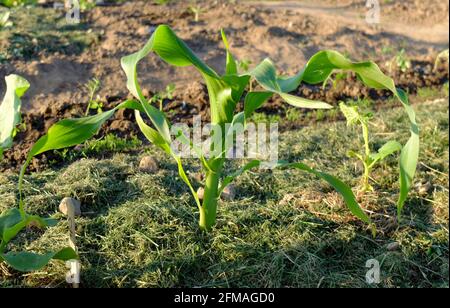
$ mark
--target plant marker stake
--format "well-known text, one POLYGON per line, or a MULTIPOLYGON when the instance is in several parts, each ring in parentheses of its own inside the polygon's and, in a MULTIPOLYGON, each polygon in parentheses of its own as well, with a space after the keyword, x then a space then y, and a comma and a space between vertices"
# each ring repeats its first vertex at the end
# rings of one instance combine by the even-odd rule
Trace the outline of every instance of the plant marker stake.
MULTIPOLYGON (((70 260, 66 263, 70 270, 66 276, 66 282, 71 283, 73 288, 79 288, 79 284, 80 272, 81 266, 79 260, 70 260)), ((75 210, 73 202, 67 202, 67 213, 69 229, 70 234, 69 241, 69 246, 77 252, 75 233, 75 210)))

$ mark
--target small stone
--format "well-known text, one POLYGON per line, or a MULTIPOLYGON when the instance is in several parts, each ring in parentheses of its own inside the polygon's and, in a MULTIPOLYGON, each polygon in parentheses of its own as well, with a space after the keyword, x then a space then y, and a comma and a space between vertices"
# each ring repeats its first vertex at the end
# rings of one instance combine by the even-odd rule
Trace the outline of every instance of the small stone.
POLYGON ((194 173, 192 176, 196 181, 201 182, 204 180, 204 174, 200 172, 196 172, 198 173, 194 173))
POLYGON ((59 206, 59 211, 65 215, 67 216, 68 214, 69 208, 71 208, 72 207, 74 212, 74 216, 81 216, 81 202, 73 198, 65 197, 61 202, 59 206))
POLYGON ((201 187, 197 190, 197 194, 200 201, 201 199, 201 202, 204 198, 204 188, 201 187))
POLYGON ((138 28, 136 32, 138 35, 145 36, 149 36, 150 34, 150 28, 147 26, 142 26, 138 28))
POLYGON ((232 201, 235 199, 236 195, 236 186, 232 184, 231 184, 224 188, 224 189, 221 196, 223 200, 232 201))
POLYGON ((399 249, 400 248, 400 244, 397 242, 393 242, 387 245, 387 250, 390 251, 395 251, 399 249))
POLYGON ((142 172, 150 173, 154 173, 158 171, 159 168, 157 163, 155 159, 153 157, 149 156, 144 156, 141 160, 139 166, 139 170, 142 172))

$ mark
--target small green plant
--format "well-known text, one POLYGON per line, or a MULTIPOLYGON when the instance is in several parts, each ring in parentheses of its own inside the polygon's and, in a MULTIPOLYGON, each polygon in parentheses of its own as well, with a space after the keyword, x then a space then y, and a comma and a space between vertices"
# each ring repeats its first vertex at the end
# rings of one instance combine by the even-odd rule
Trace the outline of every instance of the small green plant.
POLYGON ((189 7, 189 11, 194 15, 194 20, 197 24, 199 22, 200 18, 200 13, 201 15, 204 11, 204 9, 198 5, 193 5, 189 7))
POLYGON ((163 111, 163 104, 165 99, 169 99, 169 100, 173 99, 173 93, 175 89, 175 85, 173 84, 169 84, 168 86, 167 84, 165 91, 157 92, 150 100, 150 102, 158 104, 160 111, 163 111))
POLYGON ((101 85, 100 81, 96 78, 92 78, 87 84, 85 87, 89 94, 89 98, 88 105, 85 112, 85 116, 87 116, 88 115, 90 110, 96 110, 98 114, 102 112, 103 104, 101 101, 100 97, 95 95, 98 91, 101 85))
POLYGON ((21 106, 21 102, 20 98, 23 96, 30 86, 27 80, 17 75, 9 75, 5 77, 7 90, 0 106, 0 160, 2 159, 4 151, 12 146, 17 127, 21 122, 21 116, 20 112, 21 106))
MULTIPOLYGON (((93 137, 105 121, 109 119, 119 109, 127 108, 135 111, 136 120, 142 132, 149 141, 175 160, 181 178, 189 188, 197 206, 199 214, 199 225, 202 230, 209 231, 215 225, 218 205, 222 192, 236 177, 249 170, 261 166, 261 161, 253 160, 234 172, 224 177, 227 148, 226 140, 229 134, 234 134, 234 126, 245 124, 255 111, 275 94, 294 107, 314 109, 328 109, 333 108, 328 103, 309 100, 289 94, 298 88, 301 83, 316 84, 322 83, 336 70, 354 71, 362 82, 370 87, 390 90, 406 108, 411 124, 411 137, 402 151, 400 162, 400 195, 397 206, 400 215, 413 180, 418 158, 419 137, 414 111, 410 105, 405 92, 396 88, 393 80, 382 73, 378 66, 372 62, 353 63, 336 51, 322 51, 315 54, 298 74, 288 77, 277 75, 275 66, 271 60, 265 59, 250 72, 239 74, 236 61, 230 51, 227 39, 222 30, 222 37, 226 50, 226 61, 225 74, 221 76, 195 55, 189 47, 166 25, 159 25, 142 49, 121 59, 121 65, 127 77, 127 87, 136 100, 127 100, 112 109, 93 116, 76 119, 65 119, 56 123, 32 147, 22 168, 19 178, 19 191, 22 192, 22 185, 26 168, 34 157, 47 151, 75 146, 93 137), (166 62, 177 67, 194 66, 200 73, 204 79, 209 93, 211 125, 221 128, 220 133, 210 136, 218 139, 225 151, 207 157, 179 131, 174 139, 170 132, 170 124, 162 111, 154 107, 143 94, 138 81, 137 64, 151 52, 154 52, 166 62), (181 157, 171 148, 175 141, 189 145, 197 152, 205 174, 204 194, 201 200, 185 171, 181 157), (251 80, 257 81, 262 90, 245 92, 251 80), (244 111, 237 113, 237 106, 244 94, 244 111), (145 122, 142 113, 150 119, 152 127, 145 122)), ((349 209, 354 215, 366 223, 371 224, 371 219, 360 207, 350 187, 332 175, 314 169, 301 162, 294 163, 278 161, 272 167, 298 169, 311 174, 325 181, 340 193, 349 209)))
POLYGON ((406 53, 405 49, 401 49, 391 60, 387 62, 387 66, 390 72, 392 72, 396 69, 398 69, 402 72, 406 72, 407 70, 411 68, 411 62, 407 56, 406 53))
POLYGON ((355 151, 349 151, 347 156, 357 158, 362 162, 364 169, 364 173, 361 182, 361 191, 365 192, 368 191, 372 191, 373 189, 369 182, 371 171, 374 167, 377 164, 388 156, 400 151, 402 148, 401 144, 396 141, 389 141, 378 150, 378 152, 374 153, 370 150, 369 129, 369 122, 372 117, 372 113, 361 114, 357 106, 348 106, 344 103, 340 103, 340 109, 346 118, 348 126, 353 126, 360 125, 362 130, 362 134, 364 142, 364 150, 359 153, 355 151))

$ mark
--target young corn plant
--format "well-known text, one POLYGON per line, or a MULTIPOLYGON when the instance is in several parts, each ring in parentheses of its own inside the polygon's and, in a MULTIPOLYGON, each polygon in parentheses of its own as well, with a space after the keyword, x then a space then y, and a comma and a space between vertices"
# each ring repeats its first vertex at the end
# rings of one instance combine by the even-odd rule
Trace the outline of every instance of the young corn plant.
POLYGON ((402 145, 396 141, 389 141, 385 144, 375 153, 372 152, 370 148, 369 131, 369 122, 372 117, 372 113, 361 114, 359 111, 357 106, 348 106, 343 103, 340 104, 340 109, 346 118, 348 126, 353 126, 360 125, 362 130, 362 134, 364 142, 364 150, 362 154, 351 150, 348 152, 348 156, 358 158, 362 163, 364 167, 364 173, 361 180, 361 192, 373 191, 373 188, 369 182, 371 171, 375 165, 379 163, 387 157, 402 150, 402 145))
MULTIPOLYGON (((40 269, 48 263, 51 259, 66 260, 76 259, 78 255, 70 248, 65 248, 56 252, 50 252, 43 254, 38 254, 30 252, 7 252, 6 250, 9 243, 23 230, 27 227, 33 225, 42 228, 47 228, 56 224, 55 219, 44 218, 26 213, 21 199, 19 209, 15 208, 6 211, 0 215, 0 262, 4 261, 13 268, 20 271, 32 271, 40 269)), ((7 90, 0 108, 0 157, 5 149, 9 148, 12 144, 12 140, 16 126, 20 123, 21 119, 20 115, 21 99, 30 86, 27 80, 17 75, 10 75, 6 77, 7 90)))
MULTIPOLYGON (((238 73, 236 61, 230 52, 228 42, 222 30, 222 36, 226 51, 226 67, 223 76, 217 73, 195 55, 191 49, 166 25, 159 25, 147 43, 139 51, 121 59, 121 65, 127 77, 127 87, 135 99, 123 102, 113 109, 94 116, 76 119, 66 119, 54 124, 44 136, 40 138, 32 148, 19 176, 19 192, 26 169, 33 157, 47 151, 74 146, 94 136, 104 122, 113 115, 116 110, 123 108, 134 109, 137 123, 144 135, 156 146, 176 161, 180 177, 189 187, 199 211, 199 225, 202 230, 208 231, 215 225, 219 198, 224 188, 245 171, 260 166, 262 161, 253 160, 238 170, 223 178, 226 156, 224 152, 207 158, 200 150, 199 156, 205 173, 204 195, 201 201, 185 172, 181 158, 172 148, 173 142, 187 139, 180 133, 174 140, 170 133, 170 125, 164 113, 150 104, 143 94, 138 81, 137 67, 139 62, 152 52, 169 64, 179 67, 194 66, 204 79, 209 93, 211 124, 221 128, 222 133, 219 137, 224 144, 229 131, 224 130, 228 123, 232 126, 242 124, 273 95, 279 96, 289 104, 299 108, 322 109, 332 108, 329 104, 310 100, 289 94, 289 92, 296 90, 301 83, 315 84, 322 83, 336 70, 354 71, 367 86, 379 89, 389 89, 404 104, 411 121, 411 138, 403 149, 400 162, 400 181, 401 189, 398 207, 400 213, 410 188, 417 164, 419 137, 414 113, 404 92, 396 88, 392 79, 383 74, 376 64, 369 62, 352 63, 336 51, 322 51, 313 56, 299 73, 291 77, 278 76, 274 65, 271 60, 265 59, 251 71, 242 74, 238 73), (251 80, 255 80, 263 90, 245 92, 251 80), (244 100, 244 112, 236 112, 237 103, 244 100), (142 113, 150 119, 152 126, 145 123, 142 113)), ((359 206, 351 189, 340 180, 326 173, 318 171, 300 162, 289 163, 280 161, 275 167, 300 169, 324 180, 340 193, 352 213, 366 223, 371 224, 371 220, 359 206)))

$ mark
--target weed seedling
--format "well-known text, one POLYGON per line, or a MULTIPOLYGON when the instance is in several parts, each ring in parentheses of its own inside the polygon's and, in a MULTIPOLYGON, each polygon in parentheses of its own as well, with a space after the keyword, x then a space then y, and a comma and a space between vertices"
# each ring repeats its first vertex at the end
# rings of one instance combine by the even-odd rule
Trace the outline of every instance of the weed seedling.
POLYGON ((150 102, 155 103, 157 103, 159 106, 159 110, 162 111, 163 111, 163 104, 165 99, 169 99, 169 100, 173 99, 173 93, 175 89, 175 85, 173 84, 169 84, 168 86, 167 84, 165 91, 162 91, 155 94, 150 100, 150 102))
POLYGON ((196 6, 191 6, 190 5, 189 10, 194 16, 194 20, 197 24, 199 22, 200 18, 200 14, 204 12, 204 9, 199 6, 200 5, 194 5, 196 6))
POLYGON ((407 70, 411 68, 411 62, 407 56, 406 53, 405 49, 401 49, 391 60, 387 62, 387 66, 390 72, 392 72, 396 69, 398 69, 402 72, 406 72, 407 70))
POLYGON ((348 126, 353 126, 360 125, 362 130, 362 134, 364 142, 363 145, 364 150, 360 151, 361 153, 354 151, 349 151, 347 156, 357 158, 362 162, 364 169, 364 173, 361 182, 361 192, 373 191, 373 187, 370 185, 369 180, 371 172, 375 165, 380 162, 388 156, 400 151, 402 148, 401 144, 395 141, 389 141, 378 150, 378 152, 374 153, 370 150, 369 129, 369 122, 372 117, 372 113, 361 114, 359 111, 357 106, 348 106, 342 102, 340 105, 340 109, 346 118, 348 126))
POLYGON ((100 81, 96 78, 94 78, 89 81, 85 87, 89 94, 89 99, 87 108, 85 112, 85 116, 88 116, 90 110, 96 110, 98 114, 102 112, 103 104, 100 99, 99 95, 95 96, 98 91, 101 85, 100 81))

